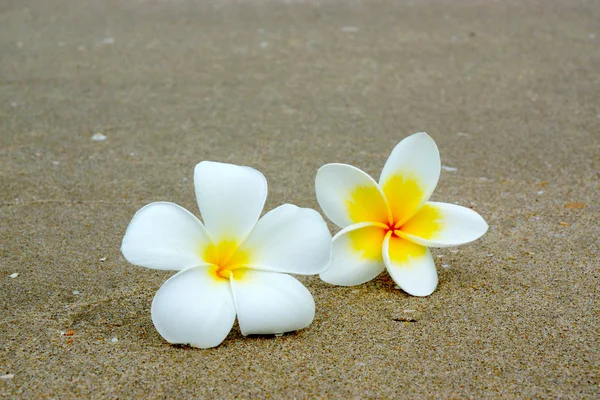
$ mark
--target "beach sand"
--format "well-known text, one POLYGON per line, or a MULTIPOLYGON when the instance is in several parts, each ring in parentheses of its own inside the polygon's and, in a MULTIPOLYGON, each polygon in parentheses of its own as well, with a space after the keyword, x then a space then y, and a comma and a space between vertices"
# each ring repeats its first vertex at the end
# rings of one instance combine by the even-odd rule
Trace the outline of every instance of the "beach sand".
POLYGON ((0 4, 0 396, 8 398, 494 398, 599 398, 599 320, 600 36, 600 3, 592 1, 300 1, 146 1, 8 0, 0 4), (237 324, 220 347, 204 350, 169 345, 156 332, 149 316, 154 293, 172 273, 128 265, 118 249, 127 226, 136 210, 153 201, 173 201, 198 214, 193 188, 193 167, 202 159, 252 166, 264 173, 270 185, 266 211, 286 202, 318 209, 313 181, 318 167, 329 162, 350 163, 377 177, 391 150, 404 136, 426 130, 438 143, 444 168, 433 199, 474 207, 490 224, 489 232, 477 242, 454 249, 433 249, 441 283, 431 296, 417 299, 395 288, 387 273, 357 287, 333 287, 314 277, 299 277, 313 294, 317 305, 315 321, 305 330, 280 336, 242 337, 237 324), (99 132, 106 140, 91 140, 99 132))

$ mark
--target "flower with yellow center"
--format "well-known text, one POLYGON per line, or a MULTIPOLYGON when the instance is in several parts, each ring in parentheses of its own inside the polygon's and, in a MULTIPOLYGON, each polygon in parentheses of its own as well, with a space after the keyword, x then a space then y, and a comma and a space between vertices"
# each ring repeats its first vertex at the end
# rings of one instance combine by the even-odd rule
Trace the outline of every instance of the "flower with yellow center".
POLYGON ((482 217, 471 209, 452 204, 428 201, 438 182, 441 166, 439 153, 435 143, 427 133, 417 133, 402 140, 393 150, 382 171, 379 183, 358 168, 344 164, 327 164, 319 170, 316 179, 316 193, 319 204, 330 220, 342 229, 333 237, 333 258, 331 267, 320 275, 321 279, 331 284, 348 286, 361 284, 371 280, 386 269, 399 287, 411 295, 427 296, 437 288, 438 280, 435 264, 428 247, 443 247, 459 245, 476 240, 487 231, 488 226, 482 217))
POLYGON ((179 271, 162 285, 153 300, 151 310, 153 323, 161 336, 169 342, 204 348, 217 346, 225 339, 233 325, 236 315, 243 335, 256 334, 276 334, 305 328, 313 321, 315 310, 314 301, 309 291, 297 280, 287 273, 308 275, 323 272, 331 263, 331 237, 327 226, 318 212, 285 204, 267 213, 259 220, 267 195, 267 182, 260 172, 252 168, 212 162, 201 162, 195 167, 194 180, 197 200, 204 224, 191 213, 174 203, 160 202, 149 204, 135 214, 124 236, 121 249, 126 259, 133 264, 155 269, 179 271))

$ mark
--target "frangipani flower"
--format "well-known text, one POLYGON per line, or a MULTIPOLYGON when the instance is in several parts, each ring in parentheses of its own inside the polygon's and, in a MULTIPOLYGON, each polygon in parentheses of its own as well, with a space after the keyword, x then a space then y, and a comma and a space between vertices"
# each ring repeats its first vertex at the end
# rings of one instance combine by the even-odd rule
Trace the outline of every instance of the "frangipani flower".
POLYGON ((212 162, 200 162, 194 170, 194 182, 197 200, 204 223, 183 208, 173 203, 159 202, 146 205, 135 214, 125 234, 121 249, 124 256, 130 263, 154 269, 179 271, 162 285, 154 297, 151 309, 152 320, 158 332, 167 342, 205 348, 218 346, 230 332, 237 314, 242 334, 276 334, 305 328, 313 321, 315 310, 314 301, 309 291, 297 280, 286 273, 310 275, 322 272, 329 266, 331 257, 331 236, 324 221, 318 212, 288 204, 283 205, 267 213, 259 220, 267 195, 267 181, 260 172, 252 168, 212 162))
POLYGON ((318 171, 316 179, 316 194, 320 206, 331 221, 342 228, 333 238, 333 258, 331 267, 320 275, 321 279, 331 284, 347 286, 357 285, 372 280, 386 268, 398 286, 411 295, 427 296, 437 288, 438 280, 435 264, 428 247, 443 247, 459 245, 473 241, 482 236, 489 228, 482 217, 471 209, 452 204, 428 201, 438 182, 441 166, 439 153, 435 142, 425 133, 418 133, 404 139, 394 148, 383 169, 378 183, 362 170, 346 164, 327 164, 318 171))

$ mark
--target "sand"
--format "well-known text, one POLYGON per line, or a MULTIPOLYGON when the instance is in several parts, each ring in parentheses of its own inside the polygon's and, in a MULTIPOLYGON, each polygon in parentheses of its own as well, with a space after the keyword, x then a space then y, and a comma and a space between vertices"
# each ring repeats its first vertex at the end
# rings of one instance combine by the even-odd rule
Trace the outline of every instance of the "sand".
POLYGON ((600 3, 592 1, 314 1, 152 1, 4 0, 0 7, 0 395, 9 398, 556 398, 591 398, 600 396, 598 285, 600 142, 600 3), (237 324, 221 346, 207 350, 171 346, 160 338, 150 320, 150 303, 158 287, 172 274, 129 265, 120 254, 120 241, 133 214, 143 205, 158 200, 173 201, 197 213, 192 182, 193 165, 207 159, 252 166, 266 174, 270 190, 266 211, 285 202, 318 209, 313 184, 317 168, 328 162, 347 162, 377 176, 394 145, 407 135, 425 130, 437 141, 445 167, 433 199, 472 207, 488 220, 491 229, 480 241, 454 249, 434 249, 440 280, 438 290, 426 299, 406 296, 385 273, 368 284, 346 288, 331 286, 314 277, 300 277, 315 297, 318 312, 310 328, 280 337, 242 337, 237 324), (106 136, 106 140, 92 141, 95 132, 106 136))

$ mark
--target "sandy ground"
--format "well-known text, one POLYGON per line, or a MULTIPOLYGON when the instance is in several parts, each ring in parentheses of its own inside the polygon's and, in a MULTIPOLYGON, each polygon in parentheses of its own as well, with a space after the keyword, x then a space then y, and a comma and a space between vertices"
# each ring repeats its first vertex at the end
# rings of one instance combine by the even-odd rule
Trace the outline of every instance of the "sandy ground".
POLYGON ((599 314, 600 42, 600 3, 596 1, 393 1, 250 2, 2 0, 0 12, 0 395, 9 398, 393 398, 516 398, 591 398, 600 396, 599 314), (267 210, 285 202, 318 209, 313 184, 317 167, 329 162, 347 162, 377 176, 393 146, 410 132, 428 131, 440 147, 444 169, 434 199, 473 207, 489 221, 490 232, 476 243, 456 249, 434 249, 440 277, 439 289, 429 298, 413 298, 396 289, 386 273, 362 287, 333 287, 314 277, 300 278, 316 297, 317 315, 309 329, 283 336, 242 338, 237 325, 220 347, 208 350, 170 346, 154 331, 149 310, 154 293, 171 274, 128 265, 119 252, 121 238, 135 210, 157 199, 176 202, 197 213, 191 178, 195 163, 208 159, 253 166, 266 174, 270 187, 267 210), (92 141, 93 133, 104 133, 106 141, 92 141), (415 322, 402 321, 409 313, 415 322))

